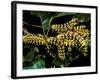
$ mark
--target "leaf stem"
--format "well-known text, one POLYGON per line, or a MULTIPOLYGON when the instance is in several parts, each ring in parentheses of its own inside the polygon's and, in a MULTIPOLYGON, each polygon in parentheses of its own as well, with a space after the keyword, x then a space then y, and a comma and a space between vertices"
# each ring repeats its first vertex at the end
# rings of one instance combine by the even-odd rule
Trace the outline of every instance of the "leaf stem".
POLYGON ((53 18, 52 16, 49 23, 49 27, 46 34, 48 37, 49 30, 50 32, 51 23, 53 19, 53 18))

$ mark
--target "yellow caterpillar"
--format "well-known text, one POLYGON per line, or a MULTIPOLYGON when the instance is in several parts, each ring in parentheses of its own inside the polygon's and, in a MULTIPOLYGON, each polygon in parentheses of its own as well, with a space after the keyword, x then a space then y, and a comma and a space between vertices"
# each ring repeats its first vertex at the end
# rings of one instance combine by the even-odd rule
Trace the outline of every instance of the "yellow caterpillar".
POLYGON ((27 44, 40 45, 45 45, 46 42, 44 36, 40 34, 34 35, 36 34, 28 34, 24 36, 23 37, 23 41, 26 45, 27 44))
POLYGON ((57 46, 58 50, 58 56, 60 59, 64 61, 65 59, 65 49, 64 45, 62 46, 58 45, 60 46, 57 46))
MULTIPOLYGON (((72 48, 74 48, 78 46, 79 50, 80 52, 81 50, 81 52, 85 57, 88 53, 88 47, 90 42, 90 38, 89 37, 90 33, 88 29, 87 30, 85 25, 75 26, 78 24, 78 20, 77 18, 73 18, 72 20, 66 23, 62 24, 61 25, 57 24, 51 26, 51 29, 56 32, 60 34, 56 34, 58 35, 54 37, 49 37, 45 38, 43 35, 39 34, 28 34, 24 36, 23 37, 23 42, 26 44, 39 45, 43 45, 56 46, 58 50, 57 53, 58 51, 58 55, 59 59, 63 60, 64 62, 66 55, 65 57, 65 53, 66 53, 70 54, 72 50, 72 48), (65 47, 67 47, 68 51, 67 49, 67 52, 64 51, 66 51, 65 47)), ((50 52, 49 49, 48 52, 50 52)))
POLYGON ((72 18, 72 20, 70 20, 70 21, 63 24, 53 24, 51 27, 52 30, 58 33, 65 32, 70 29, 71 31, 74 27, 74 26, 78 24, 79 22, 80 21, 76 18, 72 18))

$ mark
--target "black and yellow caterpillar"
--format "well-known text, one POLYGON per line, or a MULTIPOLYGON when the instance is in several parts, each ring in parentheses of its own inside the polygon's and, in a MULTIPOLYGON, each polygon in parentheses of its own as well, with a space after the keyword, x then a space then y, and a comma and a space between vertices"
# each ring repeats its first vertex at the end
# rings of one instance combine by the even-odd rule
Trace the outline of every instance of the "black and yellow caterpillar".
POLYGON ((79 23, 79 20, 76 18, 72 18, 72 20, 70 20, 70 21, 63 24, 53 24, 51 27, 52 30, 58 33, 60 33, 63 32, 61 33, 65 32, 70 29, 71 30, 75 28, 73 27, 79 23))
POLYGON ((51 28, 52 30, 58 33, 60 33, 56 35, 58 36, 50 37, 45 38, 43 35, 39 34, 28 34, 24 36, 23 37, 23 41, 25 44, 40 45, 47 45, 56 46, 58 51, 57 50, 59 59, 63 60, 64 62, 66 55, 64 54, 68 53, 66 54, 70 54, 72 50, 73 47, 78 47, 79 51, 81 51, 81 52, 85 57, 88 53, 88 47, 90 43, 90 36, 89 38, 90 33, 88 29, 87 30, 85 25, 75 26, 78 24, 78 20, 77 18, 73 18, 72 20, 65 24, 60 26, 59 24, 57 25, 52 25, 51 28), (68 52, 65 52, 66 48, 66 46, 68 50, 66 51, 68 52))
POLYGON ((44 36, 40 34, 34 35, 36 34, 28 34, 24 36, 23 37, 23 41, 26 45, 27 44, 40 45, 45 45, 45 41, 46 43, 44 36))

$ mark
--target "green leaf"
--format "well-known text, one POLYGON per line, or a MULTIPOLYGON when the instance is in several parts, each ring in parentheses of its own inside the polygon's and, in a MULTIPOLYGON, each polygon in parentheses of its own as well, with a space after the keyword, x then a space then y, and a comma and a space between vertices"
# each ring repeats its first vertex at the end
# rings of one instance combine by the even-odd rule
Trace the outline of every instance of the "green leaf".
POLYGON ((74 16, 77 17, 80 21, 81 22, 85 22, 89 21, 91 17, 90 18, 90 14, 83 13, 79 13, 74 16))
POLYGON ((24 69, 38 69, 45 68, 45 63, 43 59, 41 59, 35 62, 35 63, 30 66, 24 67, 24 69))
POLYGON ((41 60, 36 61, 35 64, 33 64, 32 68, 36 69, 45 68, 45 64, 44 60, 41 59, 41 60))
POLYGON ((38 47, 34 47, 34 52, 39 53, 39 51, 38 47))
POLYGON ((52 16, 53 18, 54 19, 59 17, 72 15, 76 14, 76 13, 64 12, 59 12, 52 16))
POLYGON ((26 61, 30 62, 34 59, 32 58, 35 58, 35 56, 38 52, 39 54, 39 49, 37 47, 33 47, 30 51, 30 53, 29 51, 25 57, 24 56, 24 61, 26 61))
POLYGON ((38 11, 40 12, 31 12, 31 14, 36 16, 40 18, 42 26, 42 27, 44 31, 48 29, 50 20, 51 18, 51 17, 48 13, 50 12, 42 12, 38 11))
POLYGON ((45 26, 43 28, 45 32, 50 26, 50 24, 49 26, 51 18, 47 18, 42 22, 42 26, 45 26))
POLYGON ((49 28, 50 24, 50 19, 51 21, 52 16, 49 15, 48 12, 42 12, 40 17, 43 29, 45 31, 49 28))
POLYGON ((55 18, 69 15, 76 14, 74 13, 61 12, 39 12, 41 11, 38 12, 34 11, 36 12, 31 12, 31 14, 36 16, 40 18, 43 29, 45 31, 49 28, 53 18, 54 20, 55 18))
POLYGON ((63 63, 63 62, 55 58, 55 60, 54 58, 52 62, 56 67, 60 67, 58 68, 62 67, 63 63))
POLYGON ((40 12, 38 11, 32 11, 31 14, 40 18, 40 12))

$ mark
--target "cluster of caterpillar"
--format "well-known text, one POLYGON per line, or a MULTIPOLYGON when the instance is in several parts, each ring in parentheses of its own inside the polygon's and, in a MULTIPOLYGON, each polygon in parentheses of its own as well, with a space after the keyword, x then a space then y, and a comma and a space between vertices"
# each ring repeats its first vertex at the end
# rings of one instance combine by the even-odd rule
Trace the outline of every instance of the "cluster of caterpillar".
POLYGON ((59 59, 64 61, 65 59, 65 53, 70 54, 70 51, 71 53, 73 47, 77 47, 85 57, 88 53, 88 48, 90 41, 90 33, 88 29, 87 30, 85 25, 76 26, 74 25, 78 24, 78 20, 79 19, 75 18, 73 19, 67 23, 65 23, 67 24, 62 26, 64 27, 56 25, 52 25, 51 28, 52 30, 57 32, 58 33, 57 36, 51 37, 47 37, 46 39, 43 35, 39 34, 28 34, 24 36, 23 37, 23 42, 26 44, 41 45, 47 45, 56 46, 58 51, 57 50, 59 59), (68 49, 67 52, 65 52, 65 47, 69 48, 68 49))
POLYGON ((47 43, 50 45, 52 45, 57 46, 58 50, 58 55, 61 60, 64 60, 65 58, 65 47, 69 48, 68 49, 68 53, 69 52, 71 51, 73 47, 78 47, 80 51, 81 51, 84 56, 86 56, 88 51, 88 47, 90 42, 88 30, 85 31, 84 29, 84 33, 83 33, 79 31, 78 32, 76 31, 77 32, 72 31, 68 31, 65 33, 61 33, 59 34, 55 37, 51 37, 47 39, 47 43))
POLYGON ((60 33, 63 32, 61 33, 65 32, 70 29, 71 30, 75 28, 74 26, 78 24, 79 22, 80 21, 76 18, 72 18, 72 20, 70 20, 70 21, 63 24, 53 24, 51 27, 52 31, 59 33, 60 33))

